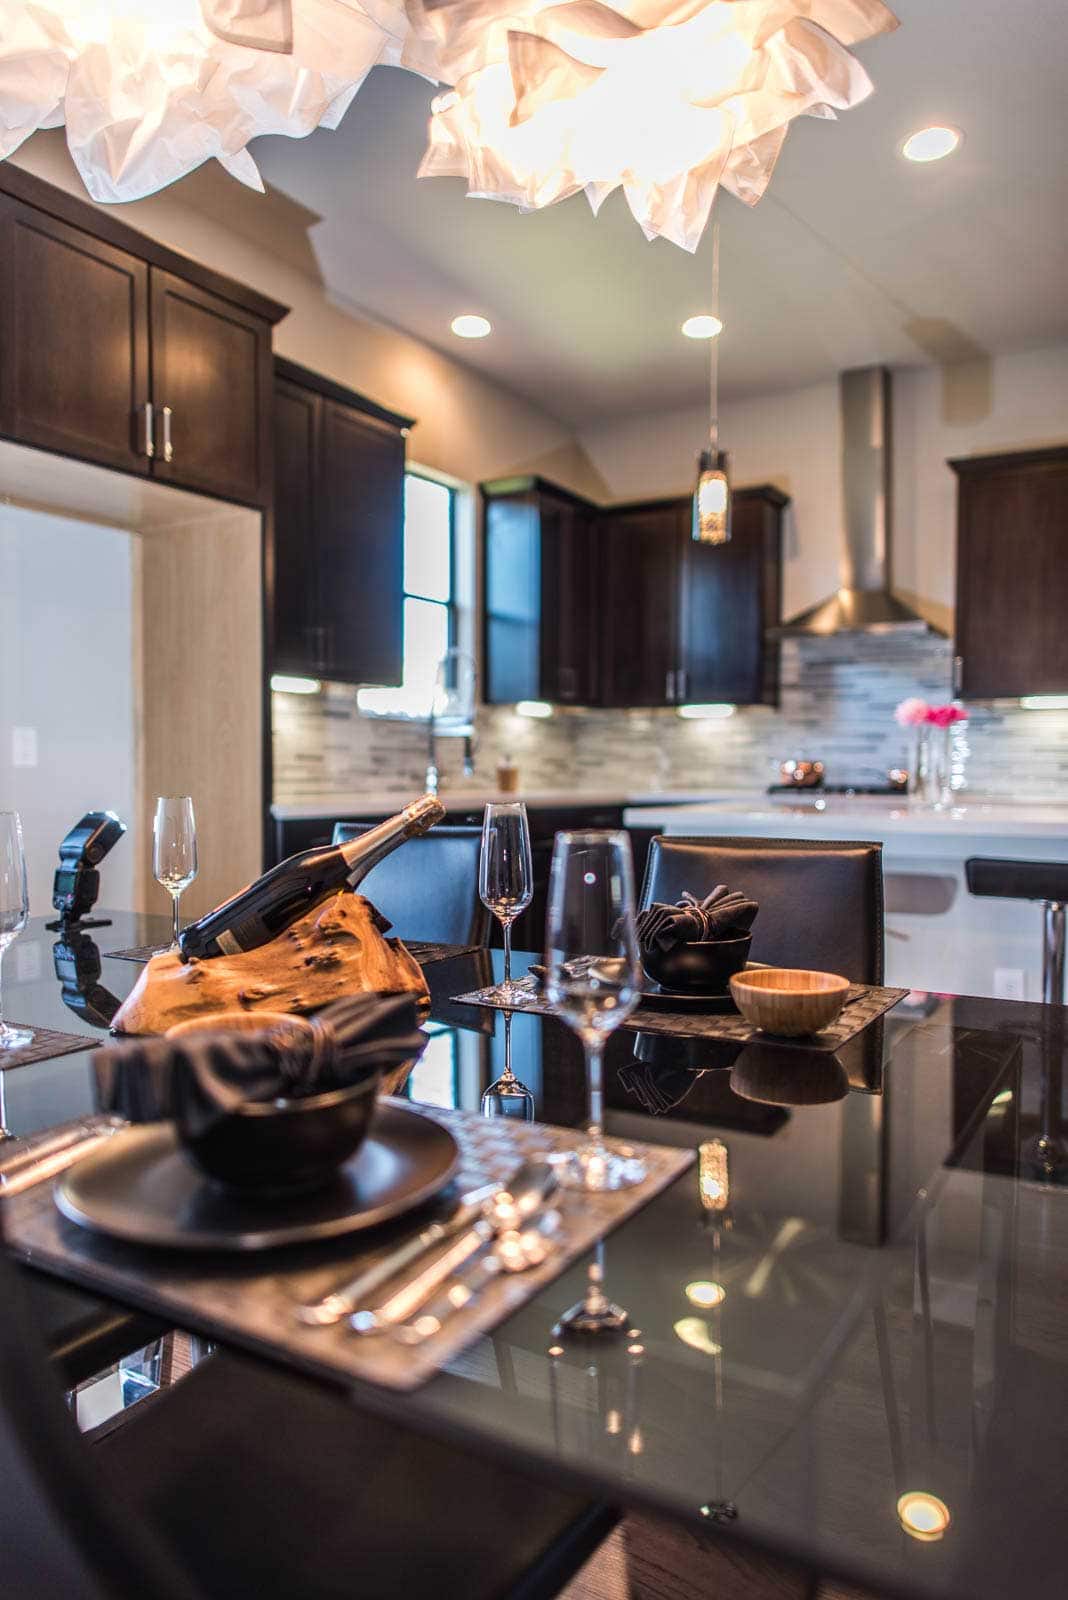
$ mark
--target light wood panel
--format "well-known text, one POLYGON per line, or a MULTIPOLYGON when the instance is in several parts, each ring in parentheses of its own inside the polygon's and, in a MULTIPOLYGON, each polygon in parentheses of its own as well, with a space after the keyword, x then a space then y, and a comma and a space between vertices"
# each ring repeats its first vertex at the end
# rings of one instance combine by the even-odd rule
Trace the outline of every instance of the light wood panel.
POLYGON ((191 794, 197 819, 199 875, 182 899, 183 917, 200 915, 259 874, 261 869, 262 791, 262 699, 261 526, 258 512, 212 508, 196 520, 144 534, 141 553, 141 720, 138 732, 141 810, 146 839, 138 908, 165 911, 169 899, 151 878, 151 817, 157 795, 191 794))

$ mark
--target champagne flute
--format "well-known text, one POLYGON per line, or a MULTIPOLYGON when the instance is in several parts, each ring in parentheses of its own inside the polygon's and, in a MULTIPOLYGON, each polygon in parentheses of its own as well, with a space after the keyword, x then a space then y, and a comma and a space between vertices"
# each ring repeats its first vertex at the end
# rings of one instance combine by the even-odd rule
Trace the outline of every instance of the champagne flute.
POLYGON ((181 894, 196 877, 198 869, 196 831, 192 799, 187 796, 158 798, 153 827, 153 872, 156 879, 173 897, 173 949, 177 948, 180 930, 179 905, 181 894))
POLYGON ((624 831, 556 834, 552 859, 546 931, 546 995, 552 1010, 576 1032, 585 1048, 588 1104, 587 1141, 574 1154, 561 1176, 572 1186, 593 1191, 613 1190, 641 1182, 647 1174, 643 1162, 608 1149, 603 1137, 603 1053, 605 1038, 629 1016, 640 1000, 641 974, 635 926, 632 855, 629 838, 624 831))
MULTIPOLYGON (((0 968, 4 952, 24 928, 28 919, 28 892, 26 866, 19 814, 14 811, 0 811, 0 968)), ((3 1021, 2 990, 0 985, 0 1051, 21 1049, 33 1041, 33 1030, 13 1027, 3 1021)))
POLYGON ((526 807, 521 803, 490 803, 485 808, 479 871, 479 892, 481 900, 502 925, 504 946, 504 977, 502 983, 485 992, 487 996, 513 1006, 520 1005, 525 998, 525 991, 511 980, 511 927, 516 917, 530 904, 533 893, 533 872, 530 838, 526 807))

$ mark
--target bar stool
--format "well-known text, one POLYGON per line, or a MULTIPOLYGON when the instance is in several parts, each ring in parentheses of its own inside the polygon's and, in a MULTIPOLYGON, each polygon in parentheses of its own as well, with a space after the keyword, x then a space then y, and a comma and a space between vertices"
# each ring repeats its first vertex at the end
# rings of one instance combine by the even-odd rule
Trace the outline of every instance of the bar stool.
POLYGON ((968 858, 965 863, 966 880, 969 891, 978 896, 1029 900, 1041 903, 1043 908, 1042 997, 1044 1003, 1064 1004, 1066 933, 1066 904, 1068 900, 1068 863, 1013 860, 990 858, 968 858))

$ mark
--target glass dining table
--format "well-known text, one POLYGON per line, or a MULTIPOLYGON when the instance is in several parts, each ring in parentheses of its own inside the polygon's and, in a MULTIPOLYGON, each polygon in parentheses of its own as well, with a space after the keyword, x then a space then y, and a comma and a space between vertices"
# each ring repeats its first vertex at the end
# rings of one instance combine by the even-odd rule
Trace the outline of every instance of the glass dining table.
MULTIPOLYGON (((1068 1443, 1068 1122, 1064 1008, 915 993, 835 1053, 641 1030, 640 1022, 613 1035, 606 1056, 607 1133, 695 1150, 696 1165, 609 1236, 602 1249, 606 1289, 630 1314, 625 1334, 604 1340, 559 1339, 553 1326, 582 1291, 589 1260, 578 1262, 419 1389, 402 1395, 358 1384, 345 1400, 623 1506, 644 1508, 887 1594, 990 1600, 1041 1586, 1064 1567, 1067 1543, 1060 1506, 1068 1443)), ((483 1092, 510 1065, 531 1094, 536 1119, 575 1127, 585 1115, 582 1047, 550 1016, 483 1009, 454 998, 501 978, 501 953, 478 950, 429 962, 429 1044, 403 1090, 413 1102, 479 1111, 483 1092)), ((6 961, 6 1007, 15 1022, 103 1038, 109 1002, 127 994, 141 969, 106 952, 166 938, 166 920, 113 913, 112 925, 85 936, 97 949, 73 954, 35 920, 6 961)), ((97 1109, 88 1050, 3 1072, 3 1117, 10 1132, 24 1134, 97 1109)), ((513 954, 517 979, 537 957, 513 954)))

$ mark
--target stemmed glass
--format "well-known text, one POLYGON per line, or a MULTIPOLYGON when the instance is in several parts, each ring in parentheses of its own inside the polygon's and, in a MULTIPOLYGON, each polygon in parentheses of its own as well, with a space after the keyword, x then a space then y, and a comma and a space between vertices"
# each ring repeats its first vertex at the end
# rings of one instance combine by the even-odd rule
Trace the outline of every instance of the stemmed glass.
MULTIPOLYGON (((26 925, 29 910, 26 867, 19 814, 13 811, 0 811, 0 966, 5 951, 26 925)), ((21 1049, 33 1041, 33 1030, 13 1027, 3 1021, 2 992, 0 987, 0 1051, 21 1049)))
POLYGON ((640 997, 641 975, 634 916, 633 865, 629 838, 625 832, 557 833, 552 857, 546 931, 546 995, 552 1010, 576 1032, 585 1048, 588 1104, 587 1141, 574 1154, 561 1176, 573 1186, 594 1191, 612 1190, 636 1184, 647 1176, 643 1162, 608 1149, 603 1137, 603 1052, 605 1039, 636 1007, 640 997))
POLYGON ((502 925, 504 946, 504 982, 484 992, 487 997, 514 1006, 523 1002, 526 992, 511 980, 511 927, 516 917, 530 904, 533 893, 533 873, 530 838, 526 807, 521 803, 490 803, 485 808, 479 871, 479 892, 481 900, 502 925))
POLYGON ((196 877, 198 868, 196 830, 192 799, 187 796, 158 798, 153 827, 153 871, 155 879, 173 896, 173 949, 177 947, 180 929, 179 902, 182 893, 196 877))

